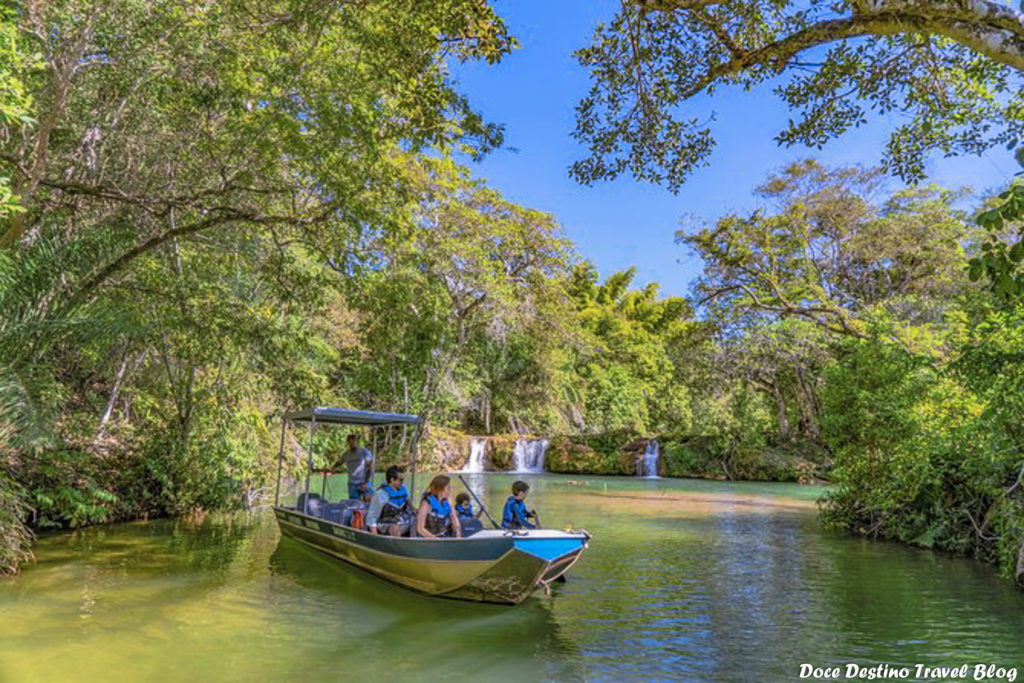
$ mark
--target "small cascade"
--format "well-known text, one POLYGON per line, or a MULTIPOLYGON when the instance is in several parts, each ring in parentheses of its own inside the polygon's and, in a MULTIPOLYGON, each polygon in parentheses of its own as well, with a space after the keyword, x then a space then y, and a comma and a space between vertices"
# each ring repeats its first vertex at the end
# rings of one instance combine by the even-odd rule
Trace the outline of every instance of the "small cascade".
POLYGON ((513 453, 513 472, 539 473, 544 471, 544 457, 549 444, 549 440, 541 439, 532 440, 520 439, 516 441, 513 453))
POLYGON ((658 469, 659 445, 656 439, 651 439, 647 444, 643 456, 637 461, 638 469, 638 476, 646 478, 658 478, 658 469))
POLYGON ((470 443, 470 455, 463 471, 469 473, 481 473, 485 471, 485 460, 487 443, 487 439, 479 439, 473 438, 470 443))

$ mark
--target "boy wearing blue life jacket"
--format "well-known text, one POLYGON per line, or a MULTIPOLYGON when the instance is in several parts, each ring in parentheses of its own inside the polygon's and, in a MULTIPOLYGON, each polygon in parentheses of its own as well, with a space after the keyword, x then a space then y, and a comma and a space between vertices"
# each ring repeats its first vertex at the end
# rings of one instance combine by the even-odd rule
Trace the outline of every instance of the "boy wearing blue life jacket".
POLYGON ((527 518, 532 517, 536 518, 536 512, 527 510, 524 502, 530 486, 522 481, 516 480, 512 486, 512 494, 507 500, 504 507, 501 526, 505 529, 533 529, 537 526, 529 522, 527 518))

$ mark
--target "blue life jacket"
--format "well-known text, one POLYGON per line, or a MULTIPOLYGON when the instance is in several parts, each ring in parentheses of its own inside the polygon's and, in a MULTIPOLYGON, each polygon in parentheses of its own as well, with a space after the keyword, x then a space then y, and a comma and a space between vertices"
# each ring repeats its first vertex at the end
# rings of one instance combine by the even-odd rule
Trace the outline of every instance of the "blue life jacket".
POLYGON ((507 499, 503 512, 501 527, 506 529, 533 528, 535 527, 526 520, 528 516, 525 501, 516 500, 514 495, 507 499))
POLYGON ((456 505, 455 508, 457 515, 461 518, 473 518, 472 502, 468 502, 464 505, 456 505))
POLYGON ((423 499, 427 501, 430 506, 430 510, 427 516, 426 525, 427 530, 436 535, 442 536, 451 534, 451 506, 449 500, 440 501, 432 494, 426 493, 423 499))
POLYGON ((408 502, 408 493, 403 483, 399 489, 395 490, 385 483, 378 487, 388 494, 389 500, 382 507, 379 518, 380 521, 394 522, 398 516, 407 510, 408 502))

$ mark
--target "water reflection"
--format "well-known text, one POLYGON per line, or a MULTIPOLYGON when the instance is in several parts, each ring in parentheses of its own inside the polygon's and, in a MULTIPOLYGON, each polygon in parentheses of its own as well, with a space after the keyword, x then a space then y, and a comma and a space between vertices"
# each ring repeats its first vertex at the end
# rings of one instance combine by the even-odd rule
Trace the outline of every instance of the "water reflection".
POLYGON ((813 491, 796 487, 685 481, 481 474, 466 478, 472 488, 498 515, 514 478, 526 478, 531 485, 531 501, 548 525, 585 527, 595 535, 589 550, 551 597, 539 593, 515 608, 428 598, 393 585, 279 535, 273 517, 213 517, 192 522, 159 521, 108 526, 39 539, 36 562, 14 580, 0 581, 0 680, 284 680, 350 677, 380 678, 382 670, 412 678, 474 677, 519 680, 663 679, 792 680, 802 662, 838 666, 847 662, 938 665, 988 663, 1023 667, 1024 596, 986 566, 917 549, 824 534, 814 517, 813 491))
MULTIPOLYGON (((282 538, 270 561, 272 580, 279 591, 294 595, 296 586, 306 592, 306 598, 296 603, 293 596, 281 616, 304 632, 314 627, 336 645, 320 663, 307 651, 304 664, 329 673, 336 662, 331 657, 350 651, 354 654, 365 651, 367 642, 387 647, 422 649, 427 657, 402 656, 397 664, 389 668, 391 674, 409 674, 426 678, 457 674, 517 680, 583 680, 578 649, 563 635, 552 611, 550 599, 534 599, 516 608, 433 598, 417 594, 380 579, 367 572, 340 562, 288 538, 282 538)), ((367 662, 366 673, 370 676, 379 663, 367 662)))
MULTIPOLYGON (((596 535, 590 553, 574 573, 572 587, 595 598, 589 601, 565 599, 555 602, 567 634, 583 649, 590 674, 615 678, 709 678, 735 680, 786 680, 796 678, 801 663, 840 664, 857 661, 865 664, 917 662, 933 665, 993 661, 1022 666, 1020 644, 1024 639, 1024 596, 996 576, 991 568, 921 550, 828 535, 819 529, 811 508, 797 500, 768 500, 764 489, 739 490, 702 484, 699 491, 685 490, 685 484, 667 482, 651 489, 625 485, 606 492, 591 485, 542 498, 548 515, 576 518, 596 535)), ((547 482, 548 491, 558 486, 558 480, 547 482)))

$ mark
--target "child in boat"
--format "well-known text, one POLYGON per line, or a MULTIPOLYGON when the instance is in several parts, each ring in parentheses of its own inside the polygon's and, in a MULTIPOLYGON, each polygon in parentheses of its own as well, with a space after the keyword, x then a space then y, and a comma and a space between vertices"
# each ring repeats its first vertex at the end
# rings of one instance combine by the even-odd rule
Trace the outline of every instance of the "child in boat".
POLYGON ((536 511, 528 511, 524 502, 530 486, 522 481, 516 480, 512 486, 512 494, 507 500, 504 508, 501 526, 505 529, 533 529, 537 526, 527 520, 531 517, 536 518, 536 511))
POLYGON ((462 528, 463 536, 469 536, 483 529, 483 524, 478 518, 484 510, 482 509, 474 514, 472 505, 468 493, 462 492, 456 498, 455 510, 462 528))
POLYGON ((455 509, 457 514, 461 520, 474 518, 479 515, 474 515, 472 506, 469 495, 464 492, 457 494, 455 509))
POLYGON ((361 491, 361 497, 357 500, 348 499, 340 503, 345 506, 341 519, 342 524, 359 529, 364 529, 366 520, 367 512, 371 504, 373 491, 369 490, 361 491))

